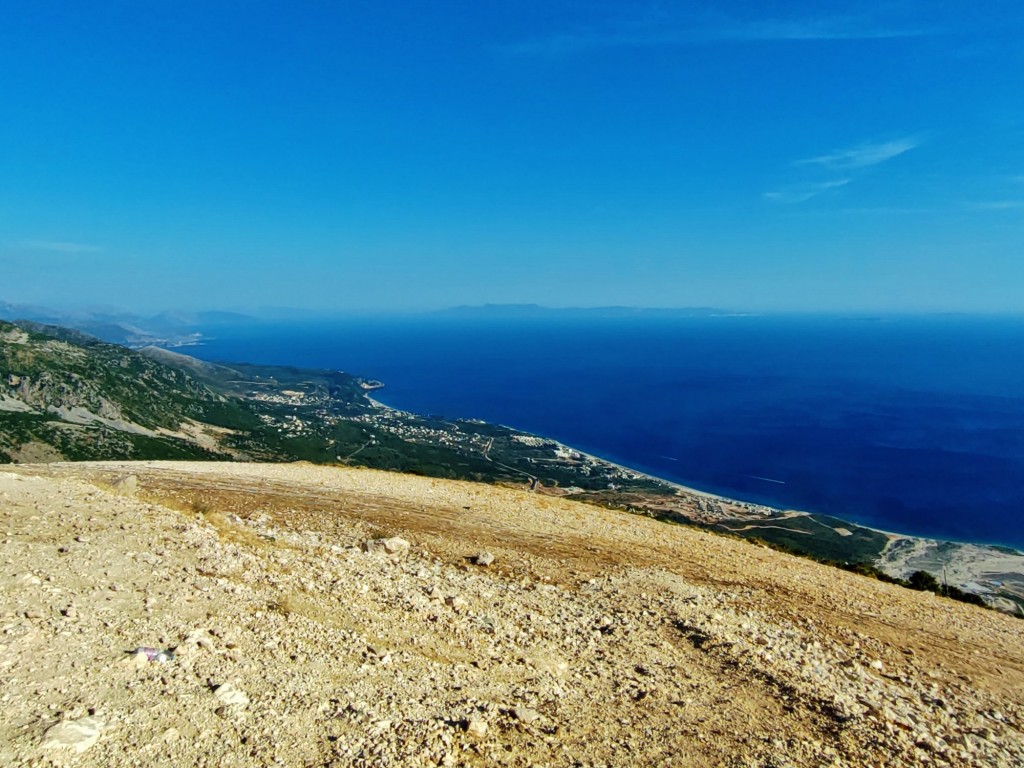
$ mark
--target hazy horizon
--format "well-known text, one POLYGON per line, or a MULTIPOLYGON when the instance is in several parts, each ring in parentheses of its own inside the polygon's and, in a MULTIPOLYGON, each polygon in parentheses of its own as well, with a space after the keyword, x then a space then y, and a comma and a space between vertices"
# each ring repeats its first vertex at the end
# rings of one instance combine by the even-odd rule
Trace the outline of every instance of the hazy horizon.
POLYGON ((6 111, 0 127, 0 266, 4 301, 47 305, 118 305, 134 311, 285 306, 321 311, 423 311, 463 305, 533 303, 552 306, 719 307, 757 312, 1024 312, 1024 8, 1017 2, 905 2, 868 8, 855 2, 766 4, 735 0, 714 4, 526 2, 500 7, 448 0, 405 4, 141 4, 111 0, 61 7, 16 0, 6 5, 0 45, 6 111))
POLYGON ((451 319, 523 318, 577 316, 607 319, 639 317, 698 318, 762 317, 766 318, 807 317, 861 319, 906 317, 933 318, 955 317, 1018 320, 1024 319, 1024 311, 875 310, 799 309, 757 310, 742 307, 594 305, 556 306, 527 303, 475 304, 422 308, 312 308, 292 306, 204 306, 189 308, 177 306, 135 306, 74 302, 49 304, 13 302, 0 295, 0 319, 39 321, 42 315, 51 316, 54 322, 102 318, 143 321, 163 317, 170 320, 177 316, 182 320, 202 318, 204 326, 223 322, 295 322, 323 320, 428 318, 451 319), (12 309, 26 309, 22 316, 12 309))

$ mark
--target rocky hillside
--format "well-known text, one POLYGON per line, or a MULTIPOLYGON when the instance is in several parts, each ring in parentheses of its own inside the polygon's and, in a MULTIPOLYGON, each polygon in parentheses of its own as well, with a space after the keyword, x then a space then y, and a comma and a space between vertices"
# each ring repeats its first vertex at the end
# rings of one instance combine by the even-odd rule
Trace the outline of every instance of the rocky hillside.
POLYGON ((0 473, 0 514, 3 518, 0 765, 147 766, 774 766, 1016 766, 1024 764, 1024 643, 1018 619, 884 583, 701 531, 520 490, 354 469, 290 465, 191 463, 108 463, 5 467, 0 473))
POLYGON ((184 372, 127 349, 93 339, 75 331, 0 323, 0 457, 8 460, 115 457, 228 457, 228 452, 182 431, 183 425, 242 425, 253 418, 230 400, 184 372))
POLYGON ((16 325, 0 321, 0 462, 107 459, 233 459, 292 460, 299 458, 334 459, 366 441, 363 429, 336 427, 328 417, 341 413, 360 413, 373 409, 359 378, 340 373, 251 366, 225 367, 157 348, 135 350, 104 342, 74 330, 21 322, 16 325), (316 428, 303 429, 307 420, 316 428))

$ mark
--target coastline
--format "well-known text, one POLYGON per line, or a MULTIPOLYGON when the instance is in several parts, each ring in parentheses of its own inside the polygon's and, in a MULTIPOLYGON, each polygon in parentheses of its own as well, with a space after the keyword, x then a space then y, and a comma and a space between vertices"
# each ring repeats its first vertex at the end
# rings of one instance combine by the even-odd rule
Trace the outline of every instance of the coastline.
MULTIPOLYGON (((516 434, 536 438, 587 463, 610 468, 625 479, 644 480, 674 491, 677 504, 673 511, 686 523, 714 528, 718 524, 725 530, 741 535, 745 531, 765 531, 786 520, 807 519, 818 525, 809 531, 798 523, 782 526, 790 534, 813 536, 817 544, 809 549, 802 544, 792 545, 793 537, 781 543, 791 550, 815 556, 814 552, 830 551, 827 559, 858 562, 858 549, 865 561, 891 577, 906 580, 917 570, 928 571, 939 581, 982 596, 994 607, 1010 613, 1024 613, 1024 553, 1012 546, 942 539, 867 526, 826 512, 814 512, 748 501, 688 486, 572 446, 554 438, 522 430, 506 424, 493 423, 516 434), (868 554, 863 549, 864 537, 882 536, 885 540, 868 554), (744 524, 743 528, 728 528, 727 522, 744 524), (832 539, 817 537, 818 527, 832 539), (708 502, 716 507, 710 511, 708 502)), ((412 412, 392 407, 366 394, 365 398, 374 408, 411 416, 412 412)), ((451 421, 477 421, 473 419, 454 419, 451 421)))
POLYGON ((856 522, 841 516, 826 512, 804 510, 788 507, 782 507, 726 496, 685 485, 578 449, 555 440, 559 445, 588 459, 611 466, 623 471, 655 481, 688 494, 730 504, 743 505, 750 505, 765 509, 770 509, 773 513, 804 516, 825 515, 842 521, 850 525, 885 535, 892 541, 904 539, 933 542, 952 545, 977 547, 996 550, 1009 550, 1024 558, 1024 552, 1013 545, 935 537, 889 530, 856 522))
MULTIPOLYGON (((1012 504, 1020 484, 983 455, 983 450, 956 452, 963 429, 933 429, 949 419, 930 419, 902 451, 886 440, 893 419, 875 419, 862 437, 813 431, 840 413, 828 403, 845 403, 840 410, 871 414, 871 403, 881 396, 886 414, 913 417, 899 409, 919 403, 917 380, 893 382, 883 368, 856 369, 856 379, 811 377, 808 389, 787 372, 772 368, 790 416, 774 411, 758 385, 748 393, 760 413, 796 420, 763 425, 725 408, 744 392, 729 383, 751 381, 746 365, 733 358, 713 357, 706 363, 667 359, 656 365, 640 399, 630 397, 634 367, 654 360, 644 335, 616 327, 617 339, 629 345, 605 359, 585 326, 566 330, 510 327, 499 344, 473 324, 446 329, 459 344, 449 349, 433 330, 412 325, 348 326, 321 324, 285 329, 268 340, 247 331, 212 341, 202 354, 226 360, 243 360, 253 356, 326 369, 341 369, 385 381, 388 387, 370 394, 400 403, 397 409, 454 419, 475 417, 559 439, 626 467, 697 492, 787 509, 833 512, 861 526, 910 535, 1024 548, 1012 504), (560 349, 569 343, 581 355, 569 371, 561 361, 565 355, 529 354, 530 349, 560 349), (929 443, 941 443, 941 466, 918 463, 921 473, 903 471, 926 458, 929 443), (723 384, 702 394, 705 368, 723 384), (745 477, 747 472, 788 481, 784 486, 745 477), (762 449, 773 441, 785 450, 785 461, 762 449), (706 409, 709 419, 703 438, 693 427, 706 409), (819 438, 836 441, 827 451, 811 448, 819 438), (527 358, 508 370, 507 354, 527 358), (566 396, 567 387, 584 387, 582 397, 566 396), (851 452, 870 450, 864 465, 851 452), (676 378, 688 384, 677 392, 669 384, 676 378), (825 404, 820 416, 801 417, 825 404)), ((1013 437, 1002 411, 1017 412, 1016 405, 978 403, 969 386, 963 392, 923 390, 931 408, 969 410, 971 427, 990 428, 1013 437)), ((717 342, 737 343, 762 370, 767 358, 742 334, 708 335, 704 330, 674 325, 659 331, 658 345, 692 342, 700 352, 714 352, 717 342)), ((807 339, 802 324, 764 327, 765 338, 795 350, 807 339)), ((814 338, 823 343, 843 328, 830 326, 814 338)), ((864 343, 888 342, 889 332, 864 343)))
MULTIPOLYGON (((550 436, 526 431, 511 425, 495 422, 496 426, 549 441, 566 450, 577 454, 591 461, 615 468, 620 471, 650 480, 690 495, 729 504, 758 507, 780 514, 808 516, 823 515, 840 520, 850 525, 885 535, 892 541, 903 539, 927 541, 960 546, 970 546, 996 550, 1000 549, 1011 550, 1024 558, 1024 551, 1014 545, 937 537, 890 530, 863 524, 829 512, 813 511, 762 503, 738 498, 696 488, 636 468, 578 448, 550 436)), ((413 412, 392 406, 366 394, 366 399, 375 407, 403 414, 413 414, 413 412)), ((456 418, 452 421, 459 421, 464 419, 456 418)))
MULTIPOLYGON (((622 471, 634 474, 649 479, 692 495, 728 503, 740 503, 745 504, 752 503, 701 490, 658 476, 634 468, 576 448, 558 441, 554 441, 560 446, 593 461, 614 467, 622 471)), ((811 514, 797 510, 783 510, 772 507, 776 511, 790 511, 811 514)), ((769 505, 757 504, 767 509, 769 505)))
MULTIPOLYGON (((871 564, 894 578, 907 579, 916 571, 923 570, 932 574, 941 582, 985 597, 994 608, 1016 614, 1024 612, 1024 552, 1010 546, 935 538, 897 532, 866 526, 831 515, 826 515, 856 527, 882 534, 888 539, 883 549, 871 564)), ((745 506, 753 503, 697 489, 637 470, 555 441, 560 446, 572 451, 589 460, 612 466, 621 471, 653 480, 683 493, 727 504, 745 506)), ((756 504, 760 508, 770 510, 772 515, 812 517, 820 513, 756 504)))

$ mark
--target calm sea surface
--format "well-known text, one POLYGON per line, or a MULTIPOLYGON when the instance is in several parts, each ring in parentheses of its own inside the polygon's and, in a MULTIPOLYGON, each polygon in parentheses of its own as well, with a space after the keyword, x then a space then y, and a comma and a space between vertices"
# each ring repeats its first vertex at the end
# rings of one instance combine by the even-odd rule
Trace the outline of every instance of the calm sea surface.
POLYGON ((722 317, 669 319, 506 320, 432 319, 357 320, 216 328, 214 340, 188 351, 206 359, 340 369, 387 383, 377 396, 391 406, 428 414, 485 419, 544 435, 650 473, 708 491, 773 505, 825 512, 886 530, 1024 547, 1024 319, 951 317, 920 318, 722 317))

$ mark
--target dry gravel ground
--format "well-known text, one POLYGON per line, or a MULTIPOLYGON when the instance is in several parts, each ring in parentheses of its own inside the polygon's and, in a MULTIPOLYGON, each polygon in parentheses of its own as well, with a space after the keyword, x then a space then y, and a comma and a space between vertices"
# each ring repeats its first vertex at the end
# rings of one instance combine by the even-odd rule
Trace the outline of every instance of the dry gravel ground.
POLYGON ((0 470, 0 509, 4 531, 0 607, 0 765, 164 766, 459 766, 1019 766, 1024 764, 1024 621, 878 582, 737 541, 524 491, 361 470, 306 465, 156 463, 13 466, 0 470), (411 543, 407 552, 363 552, 364 541, 394 535, 411 543), (139 646, 174 650, 168 662, 126 653, 139 646), (486 568, 471 561, 485 550, 496 557, 486 568))

